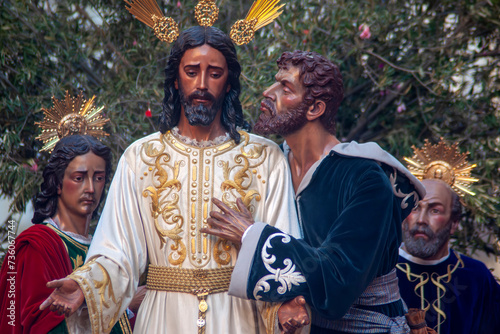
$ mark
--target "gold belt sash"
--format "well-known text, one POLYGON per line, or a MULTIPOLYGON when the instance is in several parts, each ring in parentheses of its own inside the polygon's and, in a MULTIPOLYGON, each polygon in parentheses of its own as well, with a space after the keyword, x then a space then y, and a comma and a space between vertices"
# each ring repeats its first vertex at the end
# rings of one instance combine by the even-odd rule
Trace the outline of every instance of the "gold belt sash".
POLYGON ((199 303, 198 307, 199 313, 197 324, 199 334, 205 334, 206 312, 208 309, 208 305, 206 301, 206 296, 210 294, 219 293, 228 291, 232 272, 235 267, 230 267, 211 269, 188 269, 149 265, 146 285, 148 289, 155 290, 188 293, 198 296, 199 303))

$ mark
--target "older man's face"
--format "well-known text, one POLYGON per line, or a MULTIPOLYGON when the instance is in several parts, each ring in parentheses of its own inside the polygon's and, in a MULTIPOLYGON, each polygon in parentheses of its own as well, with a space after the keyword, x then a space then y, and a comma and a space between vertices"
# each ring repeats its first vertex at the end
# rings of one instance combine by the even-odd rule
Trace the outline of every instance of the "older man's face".
POLYGON ((418 204, 418 205, 406 219, 403 223, 403 235, 406 251, 412 255, 421 258, 429 260, 436 260, 447 254, 448 242, 451 235, 455 229, 454 225, 450 218, 451 216, 452 197, 451 190, 444 182, 435 180, 423 180, 426 191, 426 195, 418 204))
POLYGON ((304 98, 306 89, 301 81, 299 68, 290 65, 286 68, 281 68, 275 77, 276 82, 263 92, 265 98, 261 103, 261 113, 254 127, 255 132, 261 134, 276 134, 287 137, 286 136, 293 133, 303 127, 307 121, 306 114, 309 108, 304 102, 304 98))

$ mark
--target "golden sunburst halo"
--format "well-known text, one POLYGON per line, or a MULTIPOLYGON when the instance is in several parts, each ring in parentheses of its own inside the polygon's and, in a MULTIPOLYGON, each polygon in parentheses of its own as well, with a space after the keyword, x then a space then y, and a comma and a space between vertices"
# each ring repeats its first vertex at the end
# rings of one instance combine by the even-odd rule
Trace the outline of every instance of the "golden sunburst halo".
POLYGON ((109 135, 103 129, 104 125, 110 120, 103 117, 102 112, 104 106, 97 108, 94 106, 95 96, 87 101, 83 98, 83 92, 80 92, 76 97, 72 97, 67 90, 64 100, 59 100, 52 96, 54 106, 50 109, 42 108, 44 112, 44 119, 40 122, 34 123, 41 128, 42 132, 36 139, 40 140, 45 144, 41 150, 51 152, 58 141, 65 136, 80 134, 93 136, 99 139, 109 135))
POLYGON ((468 152, 464 153, 460 153, 458 149, 458 142, 448 147, 443 138, 441 138, 439 144, 433 145, 426 139, 423 147, 419 149, 413 146, 414 154, 412 158, 403 157, 407 163, 407 166, 411 173, 416 176, 419 180, 430 179, 440 179, 446 183, 462 197, 466 194, 475 195, 469 188, 471 183, 479 181, 478 179, 471 177, 471 170, 477 166, 476 164, 471 165, 467 162, 468 152))

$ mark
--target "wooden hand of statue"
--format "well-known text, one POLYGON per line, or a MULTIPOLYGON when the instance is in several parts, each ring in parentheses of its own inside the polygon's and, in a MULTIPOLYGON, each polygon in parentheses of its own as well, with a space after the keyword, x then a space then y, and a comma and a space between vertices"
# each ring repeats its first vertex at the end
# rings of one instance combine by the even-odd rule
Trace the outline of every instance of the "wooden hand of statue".
POLYGON ((278 310, 277 314, 280 327, 282 333, 289 334, 293 334, 298 329, 309 324, 310 322, 309 316, 306 307, 306 302, 304 296, 299 296, 282 304, 278 310))
POLYGON ((200 229, 201 232, 210 234, 230 241, 236 245, 241 245, 241 240, 244 233, 247 228, 254 223, 253 217, 240 198, 237 199, 236 203, 239 211, 233 210, 221 201, 212 197, 212 201, 222 212, 211 211, 210 216, 207 220, 209 227, 200 229))
POLYGON ((82 304, 84 300, 84 295, 80 287, 73 279, 67 278, 63 278, 63 279, 51 281, 46 284, 47 287, 56 289, 51 294, 40 306, 40 310, 43 310, 49 307, 51 311, 58 313, 60 315, 64 315, 67 317, 74 313, 82 304))

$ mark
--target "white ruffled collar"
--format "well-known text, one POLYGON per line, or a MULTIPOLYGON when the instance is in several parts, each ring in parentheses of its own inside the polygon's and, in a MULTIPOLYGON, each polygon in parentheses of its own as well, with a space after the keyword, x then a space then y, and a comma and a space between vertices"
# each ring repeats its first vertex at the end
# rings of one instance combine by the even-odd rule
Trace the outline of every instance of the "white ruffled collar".
POLYGON ((224 143, 230 139, 230 136, 227 132, 223 135, 219 136, 212 140, 206 140, 200 141, 181 135, 177 126, 171 129, 171 134, 182 142, 187 145, 194 146, 200 148, 204 148, 214 146, 216 146, 224 143))

